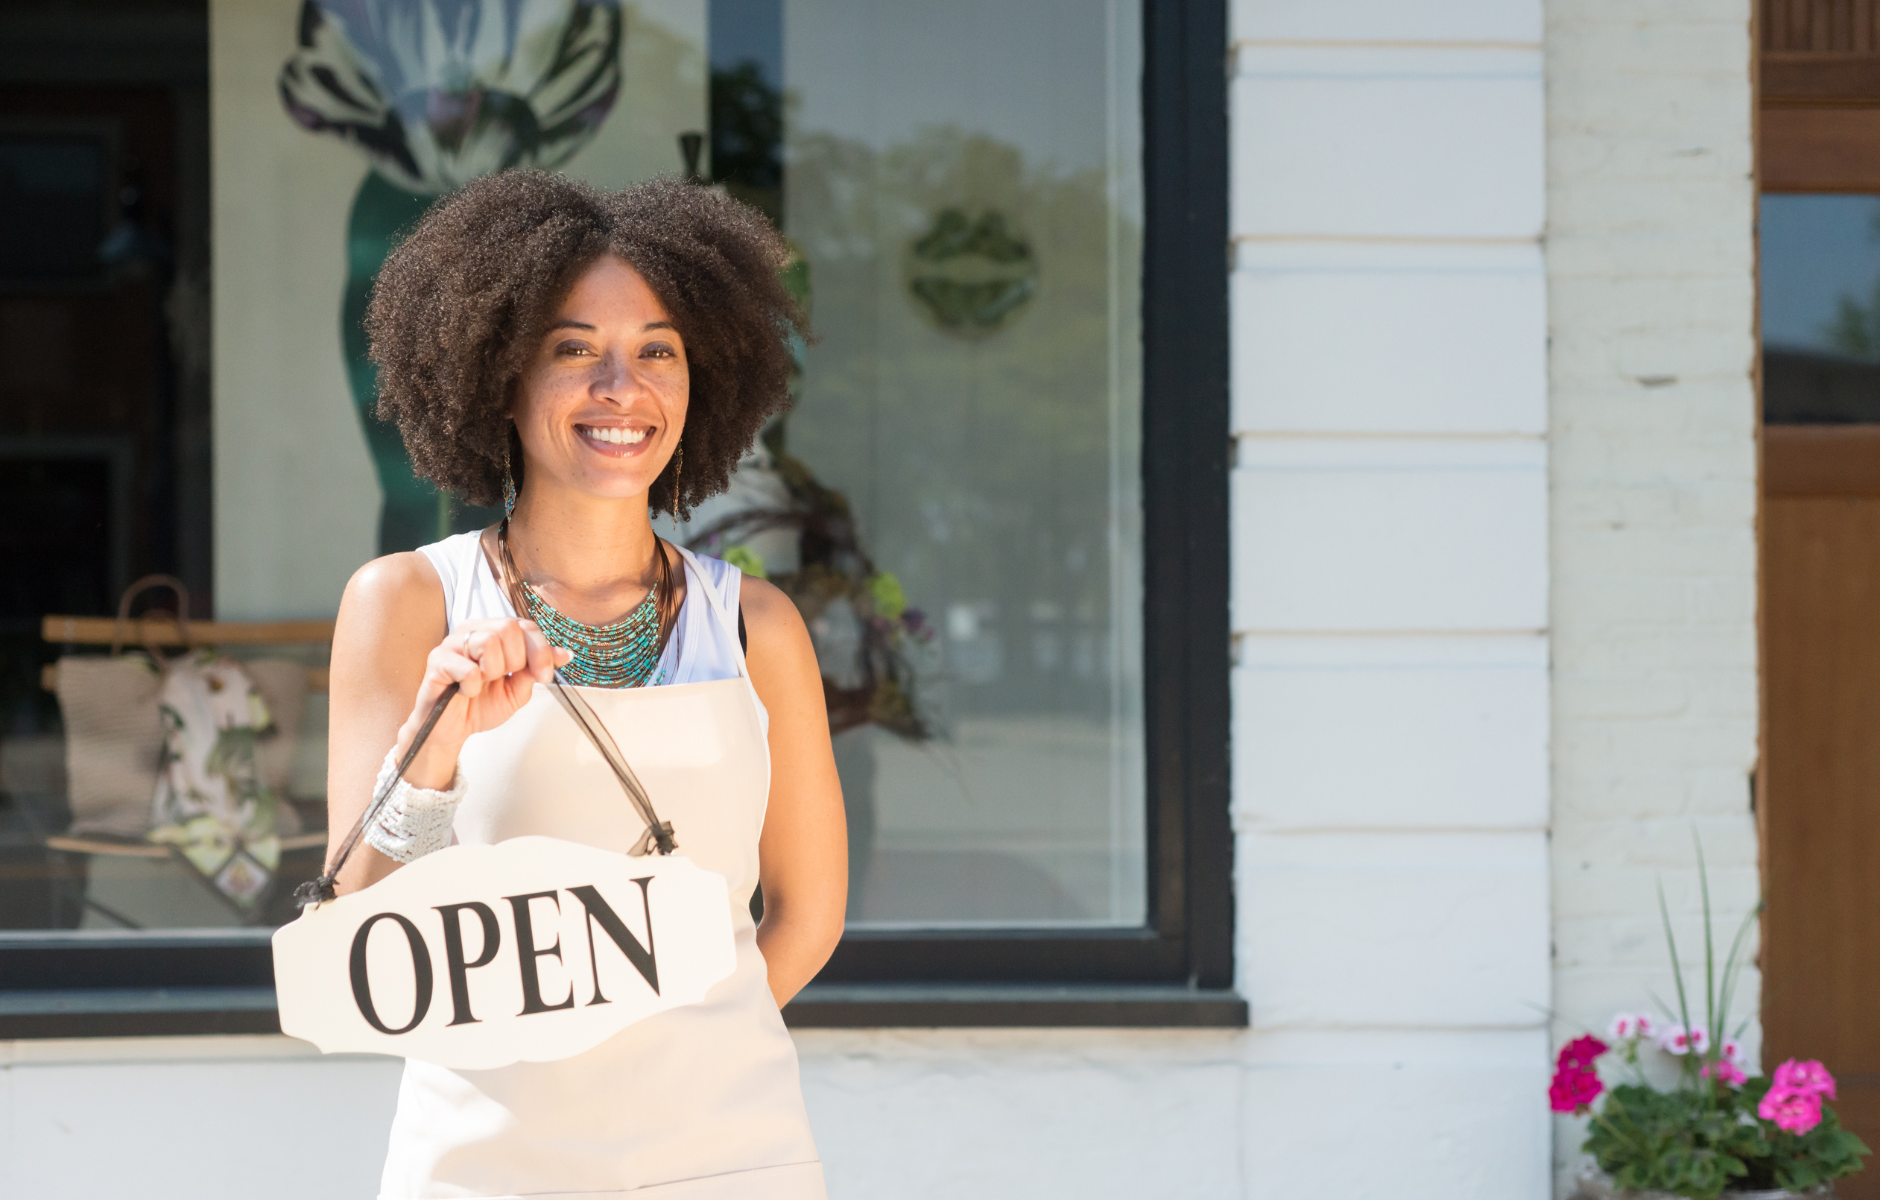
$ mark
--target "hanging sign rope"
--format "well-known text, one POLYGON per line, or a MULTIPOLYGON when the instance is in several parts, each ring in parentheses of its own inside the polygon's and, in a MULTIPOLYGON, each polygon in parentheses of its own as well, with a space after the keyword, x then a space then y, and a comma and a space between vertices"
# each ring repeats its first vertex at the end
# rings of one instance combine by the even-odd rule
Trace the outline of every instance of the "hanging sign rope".
MULTIPOLYGON (((736 956, 727 881, 678 854, 671 823, 660 821, 644 786, 580 691, 557 682, 546 685, 607 763, 647 827, 628 855, 552 837, 525 836, 490 845, 456 845, 423 857, 363 890, 334 898, 332 882, 385 796, 377 795, 342 844, 330 871, 308 888, 301 917, 277 930, 272 942, 281 1029, 328 1052, 374 1052, 415 1058, 459 1069, 486 1069, 523 1061, 549 1061, 576 1055, 649 1015, 702 1000, 712 986, 733 974, 736 956)), ((398 766, 401 777, 456 689, 440 701, 398 766)))

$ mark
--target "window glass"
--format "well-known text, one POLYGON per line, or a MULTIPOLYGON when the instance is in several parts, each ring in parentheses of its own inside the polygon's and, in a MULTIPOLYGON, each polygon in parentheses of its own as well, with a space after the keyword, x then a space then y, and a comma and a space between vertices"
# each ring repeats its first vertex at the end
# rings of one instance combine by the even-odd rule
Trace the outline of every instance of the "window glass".
MULTIPOLYGON (((22 216, 0 239, 0 447, 9 561, 34 563, 0 591, 0 929, 264 928, 292 916, 291 887, 318 872, 324 851, 325 643, 321 628, 359 564, 492 519, 415 479, 397 437, 372 415, 373 381, 357 322, 377 269, 401 230, 437 196, 504 161, 557 169, 604 187, 691 172, 766 211, 795 247, 789 274, 818 336, 800 349, 794 412, 767 429, 724 496, 669 533, 772 579, 802 608, 822 666, 852 834, 850 918, 855 927, 1132 926, 1144 921, 1146 868, 1142 710, 1140 5, 1082 1, 518 0, 528 29, 566 24, 575 42, 452 35, 430 58, 377 31, 355 4, 269 0, 206 13, 216 51, 208 79, 176 88, 15 88, 0 148, 0 195, 22 216), (47 617, 109 618, 134 579, 175 576, 131 604, 247 631, 220 649, 242 672, 179 701, 133 633, 120 649, 47 617), (209 828, 164 799, 165 744, 191 704, 238 733, 226 741, 268 803, 252 828, 209 828), (333 108, 335 72, 366 75, 384 112, 333 108), (503 92, 521 71, 566 72, 529 92, 553 112, 503 92)), ((470 22, 489 7, 389 0, 377 7, 470 22)))
POLYGON ((803 607, 824 666, 852 837, 850 923, 858 927, 1140 923, 1144 914, 1139 457, 1141 219, 1138 7, 1050 0, 935 5, 854 0, 789 0, 774 9, 775 48, 752 36, 767 23, 744 2, 734 29, 713 18, 717 171, 733 190, 773 209, 801 258, 797 273, 819 341, 803 350, 799 402, 741 474, 747 492, 696 516, 688 532, 722 552, 753 552, 803 607), (796 536, 758 530, 780 495, 820 528, 796 536), (774 126, 730 101, 781 107, 780 146, 768 154, 750 134, 774 126))
MULTIPOLYGON (((0 89, 0 211, 7 215, 0 233, 0 501, 8 515, 0 531, 0 764, 0 929, 125 928, 146 922, 103 916, 110 867, 101 867, 94 907, 89 856, 56 849, 89 816, 98 756, 119 758, 109 769, 131 793, 116 798, 147 813, 154 788, 159 719, 154 705, 135 707, 136 734, 68 743, 59 695, 61 647, 42 637, 46 614, 104 615, 131 581, 154 571, 177 577, 196 594, 201 615, 209 602, 207 449, 206 178, 199 170, 207 125, 170 87, 48 80, 0 89)), ((168 855, 163 849, 124 838, 148 863, 168 855)))
POLYGON ((1767 194, 1762 197, 1759 227, 1765 419, 1775 424, 1880 422, 1880 197, 1865 195, 1767 194))

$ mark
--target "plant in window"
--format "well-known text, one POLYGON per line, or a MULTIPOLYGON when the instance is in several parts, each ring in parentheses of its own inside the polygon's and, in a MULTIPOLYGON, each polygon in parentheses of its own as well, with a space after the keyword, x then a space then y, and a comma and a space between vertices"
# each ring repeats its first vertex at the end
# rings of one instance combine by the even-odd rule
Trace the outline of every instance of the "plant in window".
POLYGON ((1718 972, 1714 953, 1708 885, 1700 847, 1698 861, 1705 920, 1705 983, 1701 1021, 1694 1021, 1662 887, 1659 907, 1677 991, 1677 1008, 1661 1022, 1645 1014, 1620 1013, 1611 1020, 1608 1041, 1588 1034, 1560 1049, 1548 1093, 1553 1111, 1592 1117, 1582 1149, 1592 1154, 1601 1174, 1582 1180, 1582 1196, 1594 1200, 1670 1195, 1700 1200, 1751 1193, 1767 1196, 1830 1195, 1833 1180, 1859 1171, 1868 1148, 1840 1123, 1825 1101, 1835 1099, 1835 1081, 1821 1062, 1787 1060, 1769 1077, 1753 1075, 1739 1039, 1749 1019, 1730 1030, 1729 1020, 1745 939, 1761 909, 1760 903, 1745 917, 1718 972), (1656 1087, 1646 1075, 1649 1057, 1676 1068, 1675 1083, 1656 1087), (1609 1088, 1598 1070, 1601 1063, 1630 1078, 1609 1088))
POLYGON ((779 422, 764 435, 764 454, 739 469, 771 473, 781 485, 782 496, 776 502, 741 508, 704 526, 689 542, 781 588, 797 606, 823 654, 824 689, 832 734, 872 723, 906 738, 925 739, 931 731, 916 702, 914 651, 932 640, 934 634, 922 611, 910 606, 897 576, 879 569, 864 551, 848 500, 842 493, 821 483, 807 466, 784 450, 784 426, 779 422), (795 571, 766 574, 762 559, 748 543, 775 530, 795 535, 800 564, 795 571))

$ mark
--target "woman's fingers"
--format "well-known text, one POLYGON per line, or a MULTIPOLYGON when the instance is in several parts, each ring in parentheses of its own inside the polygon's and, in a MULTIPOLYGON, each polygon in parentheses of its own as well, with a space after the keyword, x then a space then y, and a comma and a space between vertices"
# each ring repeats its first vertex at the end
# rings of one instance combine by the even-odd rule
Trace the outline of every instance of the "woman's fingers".
POLYGON ((463 654, 447 650, 434 653, 436 658, 435 669, 440 677, 431 696, 431 703, 452 682, 459 683, 461 694, 467 697, 475 697, 483 692, 485 679, 484 670, 481 663, 463 654))
MULTIPOLYGON (((496 630, 492 639, 492 647, 500 658, 498 665, 501 676, 526 671, 529 660, 526 637, 520 621, 511 620, 505 622, 496 630)), ((486 669, 486 676, 493 679, 499 677, 486 669)))
POLYGON ((527 702, 534 682, 551 680, 555 668, 572 660, 572 653, 549 643, 534 622, 510 618, 470 621, 452 630, 430 654, 417 708, 426 713, 446 687, 455 681, 467 706, 451 706, 473 729, 493 727, 527 702), (467 708, 476 699, 486 703, 467 708), (491 703, 503 711, 489 710, 491 703))
POLYGON ((527 668, 530 676, 539 682, 549 682, 556 666, 560 665, 555 648, 551 645, 534 622, 524 620, 521 624, 525 642, 527 668))

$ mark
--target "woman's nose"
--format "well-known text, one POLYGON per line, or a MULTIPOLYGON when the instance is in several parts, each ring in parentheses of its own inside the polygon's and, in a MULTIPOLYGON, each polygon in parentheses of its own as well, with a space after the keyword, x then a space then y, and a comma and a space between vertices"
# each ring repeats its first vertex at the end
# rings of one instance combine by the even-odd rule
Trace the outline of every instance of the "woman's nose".
POLYGON ((622 403, 628 403, 636 389, 634 374, 625 360, 619 355, 608 353, 602 357, 596 365, 592 386, 597 395, 622 403))

